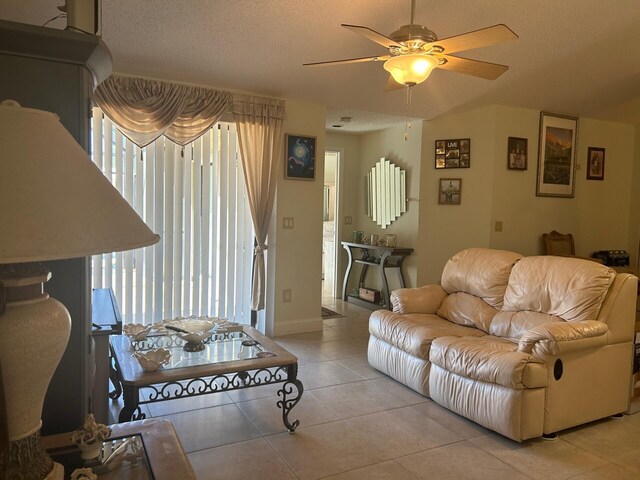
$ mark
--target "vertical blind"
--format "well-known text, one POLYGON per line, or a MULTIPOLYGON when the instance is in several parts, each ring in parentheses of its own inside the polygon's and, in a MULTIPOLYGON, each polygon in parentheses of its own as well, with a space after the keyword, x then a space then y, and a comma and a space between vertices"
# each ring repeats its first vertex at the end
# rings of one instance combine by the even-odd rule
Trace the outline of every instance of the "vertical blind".
POLYGON ((125 323, 151 323, 179 316, 200 315, 216 316, 243 323, 250 323, 250 298, 254 233, 246 196, 237 140, 235 124, 218 122, 202 136, 183 148, 162 136, 142 150, 122 135, 97 107, 93 109, 92 132, 92 159, 152 230, 161 235, 161 241, 153 247, 92 257, 93 288, 112 287, 125 323))

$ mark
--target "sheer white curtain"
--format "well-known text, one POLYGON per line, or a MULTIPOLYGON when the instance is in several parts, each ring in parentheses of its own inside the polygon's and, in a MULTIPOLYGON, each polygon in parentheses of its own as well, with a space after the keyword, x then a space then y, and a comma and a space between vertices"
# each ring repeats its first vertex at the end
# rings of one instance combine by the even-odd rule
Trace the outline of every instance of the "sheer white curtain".
POLYGON ((249 205, 251 210, 256 239, 251 300, 251 309, 256 310, 263 310, 265 305, 265 276, 264 253, 267 249, 266 240, 273 207, 276 186, 282 162, 284 101, 257 97, 235 95, 233 101, 233 111, 237 126, 249 205))
POLYGON ((219 123, 183 148, 162 136, 143 149, 129 141, 98 108, 94 108, 92 137, 93 147, 92 158, 153 231, 160 234, 162 240, 155 246, 127 252, 93 256, 93 288, 112 287, 126 322, 150 323, 164 319, 194 314, 216 316, 244 323, 250 323, 250 306, 251 267, 253 248, 253 229, 244 187, 244 179, 239 157, 235 124, 219 123))

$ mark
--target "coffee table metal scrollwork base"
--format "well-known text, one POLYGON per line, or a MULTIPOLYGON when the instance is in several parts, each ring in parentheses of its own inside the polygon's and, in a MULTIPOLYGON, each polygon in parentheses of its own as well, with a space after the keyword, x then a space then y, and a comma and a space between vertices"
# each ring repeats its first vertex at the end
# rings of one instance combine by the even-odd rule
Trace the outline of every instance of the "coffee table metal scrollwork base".
POLYGON ((113 336, 111 340, 110 378, 116 389, 109 394, 114 401, 122 395, 124 405, 119 415, 118 422, 124 422, 147 418, 140 405, 176 399, 242 389, 271 384, 284 384, 277 392, 279 399, 275 405, 282 410, 283 423, 289 432, 294 432, 299 425, 299 420, 289 421, 289 413, 301 399, 304 389, 301 381, 297 379, 298 369, 297 358, 251 327, 245 326, 242 334, 248 334, 276 354, 271 358, 255 358, 248 360, 232 360, 218 363, 202 364, 195 367, 183 367, 148 373, 142 372, 136 360, 131 358, 132 347, 126 337, 113 336))
POLYGON ((298 379, 285 382, 281 389, 277 392, 278 396, 283 398, 276 402, 277 407, 282 409, 283 422, 286 428, 292 433, 293 433, 300 423, 296 418, 292 424, 289 420, 289 413, 302 397, 303 391, 303 385, 298 379), (297 395, 291 398, 288 397, 294 392, 294 386, 297 390, 297 395))

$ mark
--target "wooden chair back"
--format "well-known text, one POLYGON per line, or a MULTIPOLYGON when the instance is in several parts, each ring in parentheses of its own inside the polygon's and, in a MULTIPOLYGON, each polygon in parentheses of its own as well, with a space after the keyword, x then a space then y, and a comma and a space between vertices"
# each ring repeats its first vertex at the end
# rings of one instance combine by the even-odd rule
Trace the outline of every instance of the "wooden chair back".
POLYGON ((575 256, 575 248, 573 236, 572 234, 563 234, 554 230, 549 233, 546 233, 542 235, 547 255, 568 256, 575 256))

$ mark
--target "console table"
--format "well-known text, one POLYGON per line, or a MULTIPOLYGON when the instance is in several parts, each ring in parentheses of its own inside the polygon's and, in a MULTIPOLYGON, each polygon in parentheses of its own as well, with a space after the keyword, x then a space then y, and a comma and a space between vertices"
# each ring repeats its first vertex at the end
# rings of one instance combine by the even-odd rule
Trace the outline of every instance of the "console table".
POLYGON ((345 242, 341 242, 343 247, 347 252, 349 260, 343 283, 342 299, 370 309, 377 309, 382 308, 391 309, 389 287, 386 273, 387 269, 394 269, 397 273, 401 289, 405 287, 404 279, 401 267, 404 259, 414 251, 410 248, 391 247, 345 242), (366 300, 357 295, 347 293, 349 279, 353 271, 353 264, 362 264, 358 285, 363 287, 367 271, 370 266, 378 268, 382 287, 381 302, 377 303, 366 300))

